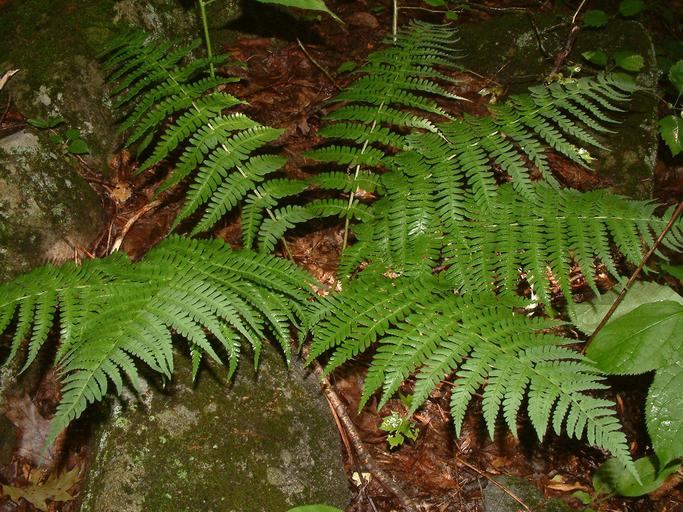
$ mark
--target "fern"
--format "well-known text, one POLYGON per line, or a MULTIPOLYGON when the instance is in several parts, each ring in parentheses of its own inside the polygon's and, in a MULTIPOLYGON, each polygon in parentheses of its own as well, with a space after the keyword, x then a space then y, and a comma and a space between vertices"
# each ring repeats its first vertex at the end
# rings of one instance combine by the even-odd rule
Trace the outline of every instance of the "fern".
POLYGON ((199 43, 173 49, 172 44, 150 42, 143 32, 116 38, 101 52, 101 58, 108 57, 104 64, 116 108, 132 105, 120 126, 120 131, 130 131, 125 146, 137 145, 139 155, 155 141, 151 152, 138 168, 139 173, 180 152, 173 170, 160 186, 157 194, 195 174, 184 205, 174 222, 173 228, 204 206, 204 214, 192 233, 208 230, 225 214, 246 197, 266 175, 275 172, 284 165, 286 159, 272 155, 256 155, 264 146, 280 137, 283 131, 263 126, 242 114, 224 114, 224 111, 243 103, 236 98, 217 89, 237 79, 203 76, 211 65, 227 63, 227 56, 197 59, 187 64, 180 64, 199 43), (159 138, 156 134, 171 119, 159 138))
POLYGON ((621 430, 611 402, 591 397, 587 391, 605 389, 601 373, 578 353, 566 346, 575 341, 543 333, 559 324, 555 321, 531 318, 514 313, 514 304, 491 293, 471 294, 467 297, 454 295, 448 282, 426 273, 417 278, 403 277, 389 279, 377 271, 365 270, 342 293, 323 300, 315 309, 309 321, 314 337, 309 359, 331 350, 326 373, 379 342, 365 381, 360 407, 366 403, 376 390, 382 389, 379 407, 383 406, 409 377, 415 373, 415 388, 408 416, 412 415, 441 381, 455 372, 455 385, 451 397, 451 411, 458 434, 469 402, 484 384, 483 411, 489 433, 493 436, 496 422, 501 410, 509 428, 515 433, 517 418, 526 394, 528 398, 527 412, 538 437, 542 440, 550 424, 559 435, 563 425, 569 436, 580 438, 585 434, 589 442, 608 450, 625 464, 632 466, 625 437, 621 430))
MULTIPOLYGON (((259 217, 253 207, 248 210, 248 219, 241 219, 245 232, 245 245, 249 247, 258 239, 262 250, 271 251, 280 236, 298 224, 334 215, 346 219, 347 225, 351 219, 364 217, 365 207, 356 199, 359 191, 372 192, 377 190, 378 179, 371 174, 393 167, 393 154, 405 148, 410 128, 436 132, 434 118, 449 119, 450 115, 434 101, 435 96, 447 99, 461 99, 445 88, 456 81, 441 72, 437 68, 454 69, 458 53, 453 47, 456 41, 453 30, 447 27, 412 21, 409 28, 401 30, 395 40, 386 40, 387 47, 370 55, 367 63, 357 72, 362 75, 344 91, 330 101, 331 105, 343 104, 326 115, 327 124, 317 132, 332 143, 305 153, 308 158, 344 169, 326 170, 310 178, 308 190, 319 188, 344 194, 345 198, 334 204, 346 203, 344 210, 324 208, 316 201, 309 205, 288 205, 278 208, 279 200, 298 195, 287 190, 270 195, 277 201, 248 199, 247 204, 267 203, 272 210, 268 219, 264 217, 265 209, 261 208, 259 217)), ((289 190, 292 186, 279 181, 270 189, 282 186, 289 190)), ((305 202, 306 198, 297 197, 298 202, 305 202)))
POLYGON ((124 376, 138 389, 137 359, 169 379, 173 371, 172 331, 187 339, 195 376, 204 354, 216 362, 221 362, 220 351, 226 353, 229 376, 235 371, 240 355, 240 340, 249 341, 257 365, 263 339, 271 336, 276 339, 289 362, 291 355, 289 326, 297 326, 304 320, 304 312, 310 293, 304 286, 311 279, 291 263, 272 257, 244 251, 233 251, 220 241, 198 241, 172 236, 153 249, 139 263, 131 263, 124 255, 117 253, 105 259, 88 261, 81 268, 71 263, 58 268, 50 266, 42 267, 11 282, 0 285, 0 329, 6 330, 15 317, 16 323, 9 361, 20 351, 22 339, 30 335, 24 369, 32 363, 45 342, 58 310, 61 341, 55 360, 62 384, 62 398, 51 427, 48 444, 73 420, 80 416, 88 404, 102 399, 112 382, 118 394, 122 392, 124 376), (216 341, 210 342, 207 333, 216 341))

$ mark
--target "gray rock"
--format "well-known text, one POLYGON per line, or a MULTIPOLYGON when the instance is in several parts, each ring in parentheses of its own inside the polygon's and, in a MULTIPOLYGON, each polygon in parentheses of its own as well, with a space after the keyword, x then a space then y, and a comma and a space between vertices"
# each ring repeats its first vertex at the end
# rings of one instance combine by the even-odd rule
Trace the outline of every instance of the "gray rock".
POLYGON ((0 282, 48 261, 60 262, 73 256, 75 247, 88 247, 98 231, 102 221, 102 215, 99 200, 91 188, 74 170, 69 157, 61 153, 36 133, 24 130, 0 140, 0 282))
POLYGON ((173 383, 163 391, 145 391, 139 402, 130 402, 122 409, 118 404, 100 430, 81 510, 97 512, 187 511, 242 512, 284 511, 295 505, 321 502, 342 506, 351 498, 343 471, 339 437, 316 380, 295 363, 289 373, 279 354, 270 348, 266 350, 257 376, 245 356, 233 385, 209 371, 202 372, 197 387, 192 387, 189 362, 180 358, 173 383))
MULTIPOLYGON (((568 31, 567 18, 557 14, 536 14, 533 19, 527 15, 510 14, 495 16, 487 21, 467 24, 459 27, 460 39, 458 46, 464 50, 463 66, 485 76, 491 76, 509 88, 510 94, 525 92, 529 86, 541 84, 554 67, 554 57, 565 45, 568 31), (543 46, 539 45, 539 36, 543 46)), ((592 167, 600 176, 606 178, 616 192, 639 198, 650 198, 652 194, 654 165, 658 143, 657 122, 657 97, 649 91, 635 94, 626 114, 617 116, 622 123, 616 127, 617 134, 604 139, 604 144, 612 150, 607 153, 590 148, 590 153, 597 158, 592 167)), ((616 19, 598 30, 585 29, 581 31, 566 63, 577 63, 585 67, 589 65, 580 54, 587 50, 602 50, 610 54, 617 50, 628 49, 642 54, 646 64, 636 78, 639 85, 650 90, 656 88, 658 73, 653 45, 648 32, 638 22, 616 19)))
MULTIPOLYGON (((108 163, 122 141, 116 130, 116 119, 121 113, 113 112, 104 82, 104 76, 96 57, 104 42, 118 31, 132 25, 148 30, 157 37, 169 40, 187 40, 201 37, 202 31, 192 2, 176 0, 55 0, 47 7, 44 0, 27 0, 11 3, 4 8, 0 21, 0 31, 5 37, 0 38, 0 72, 10 69, 20 69, 0 93, 4 106, 7 93, 20 111, 29 118, 43 118, 60 115, 66 119, 65 127, 78 129, 90 148, 92 153, 85 157, 91 167, 104 174, 108 173, 108 163)), ((215 49, 220 50, 220 44, 234 36, 234 32, 222 30, 226 24, 238 17, 241 12, 237 0, 214 0, 209 7, 209 19, 216 30, 213 35, 215 49)))

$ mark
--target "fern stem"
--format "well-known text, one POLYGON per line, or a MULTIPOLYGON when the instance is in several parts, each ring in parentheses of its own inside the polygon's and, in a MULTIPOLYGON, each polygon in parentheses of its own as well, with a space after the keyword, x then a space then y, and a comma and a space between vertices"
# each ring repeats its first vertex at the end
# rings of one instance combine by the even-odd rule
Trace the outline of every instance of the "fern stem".
MULTIPOLYGON (((348 215, 345 220, 342 248, 342 252, 345 250, 348 242, 348 235, 350 223, 348 215)), ((355 198, 355 194, 358 188, 350 193, 348 205, 349 212, 353 206, 353 202, 355 198)), ((361 155, 365 153, 369 144, 369 140, 366 138, 360 152, 361 155)), ((354 177, 354 181, 357 181, 360 171, 360 164, 357 164, 355 168, 354 177)), ((370 133, 373 133, 377 125, 377 118, 375 118, 370 129, 370 133)), ((383 101, 379 106, 377 111, 378 115, 382 110, 385 104, 383 101)))
POLYGON ((398 23, 398 17, 399 11, 398 4, 398 0, 393 0, 393 7, 392 28, 392 32, 393 40, 395 43, 397 39, 398 23))
POLYGON ((214 65, 212 60, 213 54, 211 41, 209 32, 208 27, 208 22, 206 12, 206 8, 205 0, 198 0, 200 11, 200 15, 202 22, 205 41, 207 52, 208 57, 210 61, 210 74, 211 78, 215 78, 215 72, 214 65))

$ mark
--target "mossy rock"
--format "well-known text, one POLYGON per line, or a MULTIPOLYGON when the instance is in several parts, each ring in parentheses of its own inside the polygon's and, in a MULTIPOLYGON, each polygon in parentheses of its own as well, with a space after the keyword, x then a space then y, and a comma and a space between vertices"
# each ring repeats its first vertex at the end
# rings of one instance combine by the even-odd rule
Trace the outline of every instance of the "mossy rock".
POLYGON ((284 511, 295 505, 322 502, 343 506, 351 498, 343 471, 339 438, 328 407, 321 395, 317 380, 296 363, 288 370, 279 354, 272 348, 263 351, 259 372, 255 373, 245 357, 231 386, 209 371, 202 371, 197 386, 192 386, 189 360, 179 358, 173 382, 163 391, 145 391, 139 402, 129 402, 127 407, 113 406, 113 413, 101 428, 94 442, 93 461, 81 510, 95 512, 190 511, 241 512, 284 511))
MULTIPOLYGON (((116 130, 115 113, 111 111, 111 105, 104 82, 104 76, 96 57, 104 42, 118 31, 132 25, 138 26, 161 38, 186 40, 201 37, 202 32, 192 3, 175 0, 24 0, 0 7, 0 74, 9 68, 20 70, 8 83, 0 94, 3 106, 9 94, 20 112, 30 118, 45 118, 49 116, 63 116, 66 120, 65 127, 78 129, 92 151, 85 157, 91 167, 104 174, 108 174, 108 163, 122 141, 116 130)), ((210 20, 219 29, 240 14, 239 5, 235 0, 214 0, 210 6, 210 20)))
POLYGON ((73 170, 70 158, 52 147, 43 134, 23 130, 0 140, 0 281, 7 280, 19 273, 25 272, 48 261, 60 262, 73 256, 75 247, 88 247, 98 232, 102 223, 102 212, 98 197, 86 182, 73 170))
POLYGON ((530 483, 520 478, 501 476, 494 479, 510 492, 506 492, 495 484, 489 483, 485 488, 483 494, 483 503, 484 507, 487 512, 508 512, 522 509, 520 505, 510 494, 510 493, 526 504, 529 508, 535 512, 571 512, 575 510, 562 500, 555 498, 546 499, 540 491, 530 483))
MULTIPOLYGON (((638 84, 648 90, 635 94, 627 113, 616 115, 621 123, 614 128, 617 134, 603 139, 610 152, 604 152, 595 148, 587 148, 596 159, 592 166, 599 175, 607 180, 616 192, 639 198, 651 198, 654 180, 653 173, 658 144, 657 121, 657 97, 651 92, 656 88, 658 76, 655 53, 650 36, 641 24, 633 21, 614 19, 598 30, 584 29, 579 33, 573 50, 567 60, 567 64, 578 64, 587 70, 591 65, 580 55, 587 50, 602 50, 611 55, 615 51, 629 49, 644 56, 645 65, 635 78, 638 84)), ((493 17, 489 20, 462 25, 459 29, 460 40, 458 44, 463 50, 464 58, 459 62, 465 67, 485 76, 490 76, 507 87, 510 94, 523 93, 529 87, 543 82, 554 68, 554 57, 566 44, 570 14, 544 13, 532 16, 521 14, 507 14, 493 17)), ((569 74, 566 69, 561 69, 566 78, 569 74)))

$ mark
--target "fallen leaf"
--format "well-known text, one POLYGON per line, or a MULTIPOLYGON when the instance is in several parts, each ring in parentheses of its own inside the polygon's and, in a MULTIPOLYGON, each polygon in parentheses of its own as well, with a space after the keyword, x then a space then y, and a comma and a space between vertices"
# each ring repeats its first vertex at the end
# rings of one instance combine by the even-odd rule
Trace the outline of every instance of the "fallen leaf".
POLYGON ((6 416, 18 430, 18 438, 16 455, 29 462, 36 467, 45 468, 50 466, 54 458, 54 444, 44 451, 43 450, 52 421, 43 417, 37 407, 28 395, 21 396, 10 396, 7 401, 8 406, 6 416))
POLYGON ((44 512, 48 512, 48 501, 57 501, 64 502, 73 500, 76 496, 67 492, 79 482, 80 468, 76 466, 70 470, 60 473, 50 475, 45 483, 39 483, 44 474, 40 471, 33 471, 29 477, 30 485, 23 487, 17 487, 6 485, 2 485, 2 493, 10 498, 14 503, 19 504, 22 498, 30 503, 39 510, 44 512))

